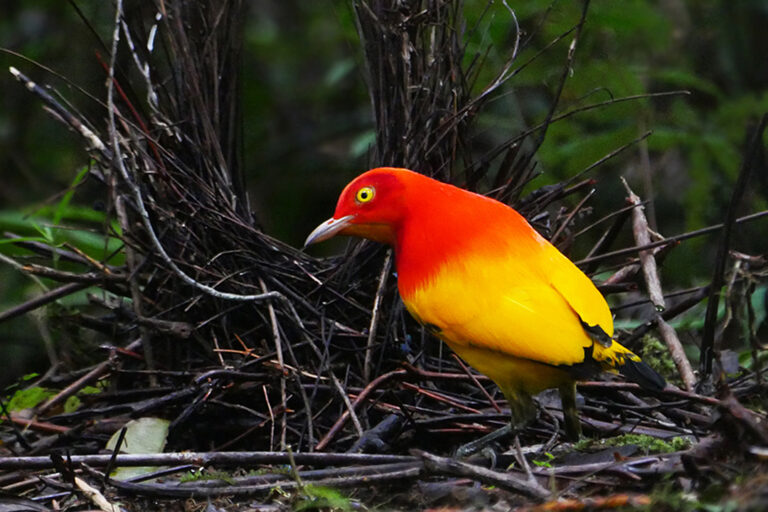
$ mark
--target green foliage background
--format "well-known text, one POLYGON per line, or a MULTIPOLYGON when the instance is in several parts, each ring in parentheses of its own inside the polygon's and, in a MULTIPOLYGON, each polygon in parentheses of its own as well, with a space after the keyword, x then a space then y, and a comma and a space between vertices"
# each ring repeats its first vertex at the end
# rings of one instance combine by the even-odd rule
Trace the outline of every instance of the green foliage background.
MULTIPOLYGON (((533 188, 568 177, 650 129, 653 136, 594 171, 599 190, 591 204, 601 214, 624 205, 618 176, 627 176, 637 192, 654 199, 656 225, 664 234, 673 234, 721 221, 740 163, 746 127, 768 108, 768 37, 768 5, 765 1, 691 0, 594 0, 562 100, 559 112, 625 96, 687 88, 691 95, 623 102, 586 112, 552 125, 538 154, 539 176, 533 188)), ((298 246, 312 227, 331 213, 339 189, 353 176, 372 165, 367 150, 374 131, 350 1, 329 0, 315 2, 260 0, 251 2, 244 25, 243 104, 247 177, 254 210, 267 233, 298 246)), ((99 185, 84 181, 65 209, 59 209, 61 194, 88 163, 81 141, 44 113, 39 102, 4 71, 12 64, 40 82, 53 85, 99 127, 104 123, 100 105, 76 90, 75 85, 102 99, 105 75, 93 52, 107 53, 66 2, 54 0, 0 3, 0 46, 51 68, 58 77, 11 53, 0 53, 0 229, 31 237, 86 237, 104 228, 99 185)), ((508 91, 494 100, 479 122, 477 137, 488 147, 544 120, 572 38, 566 37, 511 79, 508 91)), ((515 34, 509 13, 501 2, 467 1, 465 14, 470 35, 469 54, 488 52, 486 68, 477 85, 483 86, 508 58, 515 34)), ((516 61, 524 63, 578 20, 581 2, 510 1, 527 43, 516 61)), ((65 342, 60 332, 40 333, 44 326, 29 316, 0 324, 0 348, 11 368, 3 380, 46 366, 41 340, 48 336, 53 344, 65 342)), ((663 275, 666 282, 682 286, 708 279, 713 244, 709 238, 686 243, 669 257, 663 275)), ((0 265, 0 312, 41 292, 40 285, 5 265, 0 265)), ((78 4, 103 40, 109 40, 112 15, 110 2, 77 0, 78 4)), ((765 252, 765 223, 737 230, 736 246, 746 252, 765 252)), ((755 176, 742 213, 766 208, 767 177, 755 176)), ((87 247, 93 257, 104 258, 111 249, 97 236, 87 247)), ((83 294, 69 306, 86 307, 83 294)), ((13 251, 9 244, 0 244, 0 252, 13 251)))

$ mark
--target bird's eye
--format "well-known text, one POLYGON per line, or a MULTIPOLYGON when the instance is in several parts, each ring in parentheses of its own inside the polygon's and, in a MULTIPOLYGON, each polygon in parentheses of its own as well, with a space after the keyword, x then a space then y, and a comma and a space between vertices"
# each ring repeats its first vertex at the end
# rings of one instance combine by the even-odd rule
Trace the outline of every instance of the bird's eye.
POLYGON ((367 203, 373 199, 375 193, 373 187, 366 186, 359 189, 356 194, 355 198, 358 203, 367 203))

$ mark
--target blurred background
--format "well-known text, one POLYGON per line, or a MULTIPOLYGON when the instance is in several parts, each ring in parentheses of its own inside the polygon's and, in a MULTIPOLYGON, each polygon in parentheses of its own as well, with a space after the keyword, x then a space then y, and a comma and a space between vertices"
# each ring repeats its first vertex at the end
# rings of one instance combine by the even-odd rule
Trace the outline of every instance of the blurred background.
MULTIPOLYGON (((691 94, 622 101, 576 114, 552 125, 537 155, 539 176, 529 187, 537 188, 574 175, 617 148, 652 130, 652 135, 590 172, 598 190, 590 202, 596 219, 625 205, 619 176, 625 176, 639 195, 653 201, 648 213, 657 230, 668 236, 722 222, 741 162, 747 130, 768 108, 768 1, 627 0, 620 2, 593 0, 557 113, 629 96, 685 89, 691 94)), ((339 191, 348 180, 369 167, 396 163, 370 161, 374 130, 360 45, 350 1, 248 1, 248 16, 243 20, 242 91, 244 162, 252 209, 265 233, 299 247, 312 227, 331 214, 339 191)), ((62 207, 63 194, 90 163, 79 137, 63 128, 6 70, 13 65, 38 82, 55 86, 64 101, 103 128, 106 72, 100 62, 106 59, 114 14, 110 2, 92 1, 27 0, 0 3, 0 198, 0 231, 26 236, 50 236, 48 225, 97 221, 103 207, 100 185, 84 182, 62 207)), ((541 122, 546 116, 565 63, 571 37, 546 47, 578 21, 580 2, 508 1, 520 24, 523 45, 515 65, 521 68, 481 117, 475 136, 478 148, 487 148, 541 122)), ((64 342, 57 324, 46 321, 43 310, 0 324, 0 348, 7 371, 0 377, 1 386, 33 371, 43 371, 50 365, 51 345, 64 342)), ((487 63, 477 83, 478 91, 507 63, 516 35, 511 15, 502 2, 472 1, 465 6, 468 55, 486 55, 487 63)), ((683 288, 709 281, 716 245, 711 238, 694 238, 668 255, 661 274, 666 288, 683 288)), ((39 284, 0 262, 0 313, 40 293, 39 284)), ((733 246, 746 253, 766 253, 765 220, 737 229, 733 246)), ((755 172, 739 214, 767 210, 768 175, 755 172)), ((587 236, 571 250, 574 260, 584 256, 591 243, 587 236)), ((329 244, 317 249, 320 256, 339 249, 329 244)), ((8 243, 0 244, 0 254, 15 251, 8 243)), ((103 243, 94 233, 94 246, 103 243)))

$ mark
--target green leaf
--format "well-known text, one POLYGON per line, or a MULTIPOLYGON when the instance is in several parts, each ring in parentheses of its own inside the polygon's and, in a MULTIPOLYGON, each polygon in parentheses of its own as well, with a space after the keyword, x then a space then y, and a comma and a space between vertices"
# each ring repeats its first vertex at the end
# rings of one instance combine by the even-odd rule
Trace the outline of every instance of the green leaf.
POLYGON ((45 238, 39 237, 20 237, 16 238, 12 238, 0 239, 0 244, 4 244, 20 242, 26 242, 30 241, 37 242, 46 242, 45 238))
POLYGON ((59 225, 70 202, 73 196, 77 186, 79 184, 89 171, 90 165, 82 168, 78 173, 67 191, 59 202, 54 213, 53 220, 53 225, 59 225))
MULTIPOLYGON (((120 447, 120 453, 134 454, 149 453, 159 453, 163 451, 167 438, 170 422, 164 419, 149 417, 129 421, 125 426, 126 432, 123 442, 120 447)), ((118 480, 125 480, 156 471, 157 467, 123 467, 113 471, 112 476, 118 480)), ((114 451, 120 436, 120 431, 116 431, 105 446, 107 450, 114 451)))
POLYGON ((79 397, 75 395, 68 397, 64 404, 64 412, 67 413, 75 412, 80 407, 82 403, 79 397))
POLYGON ((26 389, 17 390, 13 395, 6 406, 9 411, 18 411, 32 408, 36 406, 51 397, 55 395, 55 392, 41 387, 36 386, 26 389))

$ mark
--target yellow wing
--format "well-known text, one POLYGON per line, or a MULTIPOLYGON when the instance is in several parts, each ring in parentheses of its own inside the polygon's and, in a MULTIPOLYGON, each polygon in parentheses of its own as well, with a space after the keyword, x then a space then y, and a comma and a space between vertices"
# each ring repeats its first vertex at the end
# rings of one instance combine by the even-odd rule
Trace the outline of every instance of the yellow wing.
POLYGON ((417 319, 434 327, 440 337, 460 353, 463 346, 470 346, 551 365, 572 365, 585 361, 585 348, 593 346, 593 340, 581 321, 591 326, 598 326, 610 336, 613 332, 611 313, 604 299, 591 282, 577 267, 551 245, 543 244, 535 258, 519 258, 511 260, 507 257, 476 255, 445 263, 433 279, 404 299, 406 306, 417 319))

